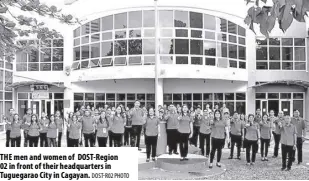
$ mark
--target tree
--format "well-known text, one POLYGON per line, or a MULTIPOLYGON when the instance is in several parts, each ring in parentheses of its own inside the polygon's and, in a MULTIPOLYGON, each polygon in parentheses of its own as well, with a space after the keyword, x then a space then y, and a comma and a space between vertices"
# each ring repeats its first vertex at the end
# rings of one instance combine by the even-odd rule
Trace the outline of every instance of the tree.
POLYGON ((21 37, 28 36, 33 34, 37 36, 37 39, 42 40, 42 42, 47 39, 60 38, 62 37, 60 33, 53 29, 46 27, 44 22, 39 22, 36 18, 32 17, 25 16, 26 12, 33 12, 41 16, 54 18, 65 24, 71 25, 75 24, 80 21, 71 15, 62 14, 60 9, 55 6, 50 6, 43 4, 38 0, 0 0, 0 59, 4 56, 8 61, 12 61, 14 56, 17 51, 25 51, 29 52, 33 49, 37 49, 37 45, 28 45, 20 44, 16 42, 16 37, 20 36, 21 37), (19 15, 14 11, 15 9, 19 10, 19 15))
POLYGON ((270 0, 246 0, 248 5, 250 3, 254 3, 256 4, 248 9, 248 13, 245 19, 245 22, 253 32, 255 32, 254 27, 254 23, 258 24, 261 33, 267 37, 269 37, 269 33, 273 30, 276 22, 278 21, 280 29, 284 32, 289 28, 292 23, 294 19, 300 22, 305 22, 305 16, 308 16, 307 12, 309 9, 309 0, 273 0, 272 6, 268 6, 270 0))

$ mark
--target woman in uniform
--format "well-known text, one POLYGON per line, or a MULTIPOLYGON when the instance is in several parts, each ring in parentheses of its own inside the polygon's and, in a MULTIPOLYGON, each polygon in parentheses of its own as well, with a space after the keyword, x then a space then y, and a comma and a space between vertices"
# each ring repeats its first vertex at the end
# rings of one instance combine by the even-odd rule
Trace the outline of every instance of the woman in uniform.
POLYGON ((55 123, 55 119, 54 115, 50 115, 49 120, 48 130, 47 132, 48 146, 51 147, 57 147, 58 135, 58 129, 56 121, 55 123))
POLYGON ((261 145, 261 153, 262 161, 268 161, 267 154, 268 156, 268 150, 271 138, 272 126, 272 124, 268 116, 269 115, 264 114, 260 123, 261 145))
POLYGON ((259 125, 258 123, 254 121, 254 116, 253 114, 249 114, 248 119, 248 125, 247 123, 245 127, 246 131, 245 140, 246 151, 246 155, 247 165, 254 165, 255 163, 256 158, 256 154, 258 150, 258 142, 260 138, 260 130, 259 125), (251 152, 252 150, 252 155, 251 152), (251 157, 250 155, 251 154, 251 157))
POLYGON ((178 142, 178 136, 179 138, 178 132, 177 130, 179 125, 178 116, 179 116, 176 111, 176 108, 172 103, 169 107, 169 112, 164 118, 167 123, 167 131, 166 129, 167 135, 167 142, 169 149, 169 155, 173 154, 172 153, 172 152, 177 155, 180 154, 177 152, 178 142))
POLYGON ((38 119, 37 115, 33 114, 31 117, 31 124, 29 126, 28 136, 29 140, 29 147, 38 147, 39 136, 40 134, 39 132, 41 128, 41 126, 38 119))
POLYGON ((46 115, 43 111, 42 114, 40 121, 39 119, 39 122, 42 129, 40 131, 40 147, 48 147, 47 135, 48 127, 49 120, 48 120, 46 115))
POLYGON ((82 127, 80 122, 78 122, 78 119, 76 115, 73 115, 70 122, 69 122, 67 126, 69 131, 69 139, 68 146, 71 147, 78 147, 79 141, 81 134, 81 127, 82 127))
POLYGON ((61 116, 60 111, 56 111, 55 117, 55 121, 57 125, 58 129, 58 147, 61 147, 62 134, 63 130, 64 122, 63 118, 61 116))
POLYGON ((11 143, 11 147, 20 147, 21 139, 21 135, 22 123, 20 119, 19 121, 19 116, 18 114, 14 114, 12 123, 11 124, 11 130, 10 137, 11 143))
POLYGON ((119 105, 116 109, 115 115, 111 118, 111 128, 110 128, 112 135, 112 139, 114 143, 114 147, 121 147, 122 145, 122 139, 124 132, 124 128, 126 121, 122 114, 122 110, 120 106, 119 105))
POLYGON ((199 129, 200 133, 199 136, 200 140, 199 140, 201 152, 204 157, 205 155, 205 140, 206 142, 206 156, 208 159, 210 152, 210 143, 211 127, 210 123, 211 117, 210 119, 211 112, 208 113, 207 111, 208 110, 204 111, 204 115, 201 116, 200 131, 199 129))
POLYGON ((104 111, 102 111, 99 118, 97 122, 96 131, 97 129, 97 134, 98 146, 101 147, 106 147, 108 135, 109 125, 109 123, 106 117, 106 112, 104 111))

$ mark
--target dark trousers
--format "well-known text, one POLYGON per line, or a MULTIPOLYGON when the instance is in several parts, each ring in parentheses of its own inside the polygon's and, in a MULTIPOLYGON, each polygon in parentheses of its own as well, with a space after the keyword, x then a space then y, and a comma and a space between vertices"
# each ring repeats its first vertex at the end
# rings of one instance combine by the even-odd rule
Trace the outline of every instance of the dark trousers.
MULTIPOLYGON (((297 138, 297 145, 296 143, 297 150, 298 162, 302 162, 303 161, 302 158, 302 152, 303 142, 302 138, 298 137, 297 138)), ((293 156, 292 154, 293 158, 293 162, 295 160, 296 150, 293 150, 293 156)))
POLYGON ((6 147, 9 147, 10 145, 10 136, 11 130, 7 130, 6 133, 6 147))
POLYGON ((207 134, 199 133, 199 144, 201 151, 202 155, 205 156, 205 140, 206 142, 206 155, 208 156, 210 153, 210 134, 207 134))
POLYGON ((142 125, 132 125, 131 141, 131 147, 138 147, 139 149, 140 145, 140 138, 142 129, 142 125))
POLYGON ((217 162, 220 162, 222 154, 223 144, 224 146, 225 139, 221 139, 213 138, 211 140, 212 147, 210 155, 210 163, 213 163, 214 155, 215 157, 215 153, 217 150, 217 162))
POLYGON ((269 143, 270 145, 270 139, 265 139, 261 138, 261 157, 265 157, 263 156, 267 157, 268 153, 269 143))
POLYGON ((150 152, 153 159, 154 158, 156 157, 157 139, 159 137, 155 136, 146 136, 145 134, 146 153, 147 157, 148 160, 150 157, 150 152))
POLYGON ((122 138, 123 134, 119 133, 113 133, 112 131, 112 138, 114 143, 114 147, 121 147, 122 145, 122 138))
POLYGON ((171 153, 172 152, 176 153, 177 152, 178 140, 179 135, 178 134, 178 130, 176 129, 169 129, 165 130, 167 131, 167 144, 169 148, 169 152, 171 153))
POLYGON ((69 131, 67 131, 66 135, 67 147, 71 147, 69 146, 70 142, 69 144, 70 140, 69 135, 69 131))
POLYGON ((84 133, 84 137, 85 147, 90 147, 88 146, 93 147, 94 147, 94 133, 90 133, 88 134, 84 133))
POLYGON ((179 135, 179 141, 180 153, 181 157, 187 157, 188 152, 188 148, 189 138, 190 133, 178 133, 179 135))
POLYGON ((68 147, 78 147, 79 143, 79 139, 74 139, 68 138, 68 147))
POLYGON ((254 163, 256 159, 256 154, 258 150, 258 144, 256 139, 256 141, 252 140, 247 140, 245 141, 246 143, 246 157, 247 163, 253 162, 254 163), (250 156, 251 150, 252 151, 251 158, 250 156))
POLYGON ((48 146, 51 147, 57 147, 56 140, 56 138, 47 138, 48 142, 48 146))
POLYGON ((100 147, 106 147, 107 141, 107 137, 97 137, 98 145, 100 147))
POLYGON ((24 131, 24 147, 28 147, 29 138, 28 137, 28 131, 24 131))
POLYGON ((242 143, 241 135, 235 135, 231 134, 231 143, 230 156, 233 157, 234 151, 234 147, 236 143, 237 151, 237 157, 240 157, 241 147, 241 141, 242 143))
POLYGON ((21 139, 20 135, 19 137, 13 138, 10 139, 11 143, 11 147, 20 147, 21 139))
POLYGON ((39 136, 29 136, 28 134, 29 142, 29 147, 38 147, 39 136))
POLYGON ((274 139, 275 143, 274 150, 274 156, 278 157, 276 156, 278 156, 279 147, 281 136, 280 134, 277 134, 273 132, 274 139))
POLYGON ((130 137, 132 133, 132 127, 125 127, 124 138, 124 145, 130 145, 129 140, 130 137))
POLYGON ((109 143, 109 147, 112 147, 113 145, 112 132, 110 131, 108 131, 109 143))
POLYGON ((282 160, 282 168, 291 168, 293 160, 293 146, 289 146, 287 145, 281 144, 282 160), (287 157, 288 155, 288 165, 286 165, 287 157))
POLYGON ((94 144, 95 146, 97 139, 97 135, 96 137, 97 133, 97 130, 95 130, 94 139, 94 144))
POLYGON ((59 132, 58 135, 58 147, 61 147, 61 142, 62 136, 62 132, 59 132))
POLYGON ((190 144, 195 145, 193 146, 197 147, 197 142, 199 134, 200 126, 193 126, 193 134, 191 139, 190 140, 190 144))
POLYGON ((48 133, 40 133, 40 147, 48 147, 47 134, 48 133))

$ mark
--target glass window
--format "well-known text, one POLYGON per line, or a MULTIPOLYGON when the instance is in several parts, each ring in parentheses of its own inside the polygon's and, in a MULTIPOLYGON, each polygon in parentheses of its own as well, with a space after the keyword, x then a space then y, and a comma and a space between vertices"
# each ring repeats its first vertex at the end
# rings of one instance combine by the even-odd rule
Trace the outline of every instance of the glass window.
POLYGON ((228 60, 225 58, 218 58, 218 67, 223 68, 228 68, 228 64, 229 64, 228 60))
POLYGON ((216 21, 215 17, 210 15, 204 14, 204 29, 216 30, 216 21))
POLYGON ((147 100, 151 101, 155 101, 155 94, 146 94, 147 100))
POLYGON ((176 101, 181 101, 182 99, 182 94, 175 94, 174 92, 173 96, 173 100, 176 101))
POLYGON ((109 40, 113 38, 112 32, 105 32, 107 33, 102 33, 102 40, 109 40))
POLYGON ((233 34, 237 34, 237 25, 234 23, 229 21, 228 24, 228 32, 233 34))
POLYGON ((174 24, 173 19, 173 11, 165 10, 161 10, 163 11, 159 11, 159 26, 162 27, 171 27, 175 26, 172 24, 174 24))
POLYGON ((127 40, 118 40, 120 41, 115 41, 114 48, 114 54, 115 56, 120 55, 127 55, 127 40))
POLYGON ((191 64, 194 65, 203 65, 203 58, 201 57, 191 57, 191 64))
POLYGON ((113 56, 113 42, 111 41, 107 42, 102 42, 101 45, 101 55, 102 57, 109 56, 113 56))
POLYGON ((214 100, 223 100, 223 93, 214 93, 214 100))
POLYGON ((294 41, 294 45, 297 46, 305 46, 305 39, 303 38, 295 38, 294 41))
POLYGON ((95 43, 97 44, 91 44, 91 58, 95 58, 100 57, 100 43, 95 43))
POLYGON ((64 94, 62 93, 54 93, 54 99, 64 99, 64 94))
POLYGON ((113 29, 113 15, 109 15, 111 16, 107 16, 102 18, 102 31, 111 30, 113 29))
POLYGON ((145 94, 137 94, 137 100, 143 101, 147 98, 145 98, 145 94))
POLYGON ((80 27, 78 27, 78 28, 74 30, 74 37, 76 37, 80 36, 80 27))
POLYGON ((205 55, 212 56, 216 56, 216 42, 212 41, 204 41, 204 49, 205 55))
POLYGON ((117 66, 122 66, 126 65, 126 57, 116 57, 114 61, 114 65, 117 66))
POLYGON ((155 39, 143 39, 143 54, 155 54, 155 39))
MULTIPOLYGON (((20 63, 16 64, 16 70, 19 71, 27 71, 27 63, 20 63)), ((1 87, 1 86, 0 85, 0 87, 1 87)))
POLYGON ((163 37, 173 37, 173 30, 171 29, 161 29, 160 32, 160 36, 163 37))
POLYGON ((144 65, 154 65, 155 63, 155 57, 153 56, 145 56, 144 59, 144 65))
POLYGON ((84 100, 84 94, 82 93, 74 93, 74 101, 78 100, 82 100, 80 101, 84 100))
POLYGON ((189 30, 179 29, 174 30, 176 31, 176 37, 188 37, 188 31, 189 30))
POLYGON ((219 28, 221 32, 227 32, 227 20, 221 18, 217 18, 217 24, 218 30, 219 28))
POLYGON ((196 30, 191 30, 191 37, 194 38, 202 38, 202 31, 196 30))
POLYGON ((173 43, 173 39, 160 39, 160 54, 173 54, 173 47, 174 47, 173 43))
POLYGON ((281 66, 280 67, 280 62, 270 62, 269 65, 269 69, 275 70, 279 70, 281 66))
POLYGON ((141 37, 141 30, 130 30, 129 33, 129 38, 140 37, 141 37))
POLYGON ((85 35, 90 33, 90 23, 85 23, 87 24, 82 25, 82 35, 85 35))
POLYGON ((110 94, 106 94, 106 100, 109 101, 115 101, 115 94, 108 93, 110 94))
POLYGON ((191 101, 192 99, 192 94, 190 93, 186 94, 183 94, 183 100, 186 101, 191 101))
POLYGON ((291 93, 280 93, 280 99, 291 99, 291 93))
POLYGON ((41 63, 40 66, 40 70, 43 71, 51 71, 51 63, 41 63))
POLYGON ((89 36, 83 36, 82 39, 82 44, 86 44, 89 43, 89 36))
POLYGON ((246 44, 245 39, 246 38, 243 38, 239 37, 238 39, 238 43, 244 45, 246 44))
POLYGON ((195 55, 203 55, 203 41, 201 40, 190 40, 190 54, 195 55))
POLYGON ((139 57, 129 57, 129 65, 141 65, 142 64, 140 55, 139 57))
POLYGON ((90 67, 93 68, 100 67, 99 64, 99 59, 93 59, 91 60, 90 61, 90 67))
POLYGON ((306 62, 295 62, 294 65, 294 69, 297 70, 306 70, 306 62))
POLYGON ((189 54, 189 40, 183 39, 175 39, 175 54, 189 54))
POLYGON ((203 14, 194 12, 190 12, 190 27, 193 28, 203 28, 203 14))
POLYGON ((100 41, 100 34, 93 34, 95 35, 91 35, 91 42, 96 42, 100 41))
POLYGON ((224 33, 217 33, 217 37, 218 41, 225 41, 226 43, 227 39, 227 35, 224 33))
POLYGON ((236 93, 236 100, 246 100, 246 93, 236 93))
POLYGON ((82 55, 81 54, 82 58, 81 56, 82 60, 85 59, 89 59, 89 54, 90 56, 89 49, 89 45, 86 45, 81 47, 82 49, 82 53, 81 51, 82 55))
POLYGON ((236 36, 230 35, 229 36, 229 42, 233 43, 237 43, 237 39, 236 36))
POLYGON ((127 13, 122 13, 118 14, 115 14, 114 16, 115 26, 114 24, 115 28, 116 29, 122 29, 127 28, 127 13))
POLYGON ((126 33, 127 35, 126 30, 122 30, 120 31, 115 31, 115 39, 122 39, 128 37, 126 35, 126 33))
POLYGON ((104 58, 102 59, 101 60, 101 66, 104 66, 102 67, 107 66, 111 66, 112 64, 112 58, 104 58))
POLYGON ((205 65, 212 66, 216 66, 216 59, 214 58, 205 58, 205 65))
POLYGON ((16 55, 16 62, 27 62, 27 54, 23 52, 17 52, 16 55))
POLYGON ((294 49, 295 55, 295 59, 293 60, 298 61, 304 61, 306 60, 305 47, 295 47, 294 49))
POLYGON ((279 99, 279 93, 268 93, 268 99, 279 99))
POLYGON ((39 64, 37 63, 29 63, 28 66, 28 71, 39 71, 39 64))
POLYGON ((204 93, 203 96, 203 100, 212 101, 213 99, 213 94, 211 93, 204 93))
POLYGON ((63 47, 64 43, 63 45, 63 39, 54 39, 53 42, 53 47, 63 47))
POLYGON ((233 68, 237 68, 237 61, 231 60, 229 60, 229 67, 233 68))
POLYGON ((119 101, 125 101, 126 99, 126 94, 117 94, 116 96, 116 100, 119 101))
POLYGON ((246 60, 246 47, 240 46, 238 46, 238 51, 239 59, 244 60, 246 60))
POLYGON ((74 38, 74 46, 76 46, 80 45, 80 38, 76 38, 75 40, 74 38))
POLYGON ((268 69, 268 63, 266 62, 256 62, 256 67, 257 69, 266 70, 268 69))
POLYGON ((174 24, 175 27, 188 27, 188 12, 186 11, 175 11, 175 15, 174 24))
POLYGON ((129 28, 137 28, 142 27, 142 11, 132 11, 134 12, 129 12, 129 28))
POLYGON ((188 57, 186 56, 177 56, 176 59, 176 64, 188 64, 188 57))
POLYGON ((269 45, 275 45, 279 46, 280 44, 280 39, 278 38, 269 38, 269 45))
POLYGON ((246 36, 246 29, 240 26, 238 26, 238 35, 245 36, 246 36))
POLYGON ((256 93, 256 99, 266 99, 266 93, 256 93))
POLYGON ((267 60, 268 58, 267 59, 268 54, 267 47, 257 47, 256 50, 256 59, 259 60, 267 60))
POLYGON ((256 37, 256 44, 259 45, 268 45, 268 43, 267 39, 263 37, 262 39, 262 37, 258 37, 257 39, 256 37))
POLYGON ((81 64, 81 68, 88 68, 89 62, 90 61, 82 61, 81 64))
POLYGON ((304 108, 303 107, 304 103, 303 105, 303 100, 294 100, 293 103, 293 110, 299 110, 300 114, 300 117, 303 117, 303 110, 304 108))
POLYGON ((280 60, 280 47, 269 47, 269 60, 280 60))
POLYGON ((237 59, 237 45, 235 45, 229 44, 229 58, 233 58, 237 59))
POLYGON ((215 38, 215 34, 216 33, 212 32, 205 31, 205 39, 210 39, 214 40, 215 38))
POLYGON ((31 50, 31 52, 30 52, 28 61, 31 62, 39 62, 39 51, 37 50, 31 50))
POLYGON ((221 57, 227 57, 227 44, 225 43, 220 43, 216 44, 218 45, 218 50, 217 53, 218 51, 218 56, 221 57))
POLYGON ((293 93, 293 99, 303 99, 304 98, 304 94, 302 93, 293 93))
POLYGON ((135 94, 127 94, 127 100, 134 101, 136 100, 135 94))
POLYGON ((240 114, 246 114, 246 102, 236 102, 236 112, 240 114))
POLYGON ((285 46, 292 46, 293 44, 293 38, 282 38, 282 45, 285 46))
MULTIPOLYGON (((50 48, 46 49, 43 49, 42 47, 41 52, 40 62, 51 62, 51 49, 50 48)), ((79 50, 79 47, 78 48, 79 50)))
POLYGON ((193 94, 193 98, 194 102, 196 100, 202 100, 202 94, 193 94))
POLYGON ((144 29, 144 37, 155 37, 155 30, 153 29, 144 29))
POLYGON ((282 60, 293 60, 293 48, 291 47, 282 47, 282 60))
POLYGON ((142 53, 142 39, 137 39, 133 40, 129 40, 129 55, 143 54, 142 53))
POLYGON ((155 25, 155 12, 152 10, 146 10, 148 11, 143 11, 143 27, 154 27, 155 25))
POLYGON ((91 33, 95 33, 100 31, 100 19, 95 19, 97 20, 93 20, 91 23, 91 33))
POLYGON ((173 56, 161 56, 160 59, 161 64, 173 64, 173 56))
POLYGON ((293 70, 293 62, 282 62, 282 69, 285 70, 293 70))
POLYGON ((28 99, 28 93, 18 93, 18 99, 28 99))

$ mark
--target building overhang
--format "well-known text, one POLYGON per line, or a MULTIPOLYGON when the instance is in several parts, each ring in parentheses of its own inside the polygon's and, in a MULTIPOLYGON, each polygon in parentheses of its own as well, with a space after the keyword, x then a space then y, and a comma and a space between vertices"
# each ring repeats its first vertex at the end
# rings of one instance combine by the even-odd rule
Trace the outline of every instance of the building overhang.
POLYGON ((16 88, 26 86, 28 86, 42 84, 50 86, 55 86, 61 88, 65 88, 64 83, 62 82, 53 83, 49 83, 41 81, 24 81, 20 82, 17 82, 7 86, 7 87, 12 88, 16 88))
POLYGON ((262 82, 257 82, 256 85, 250 87, 250 88, 254 88, 268 85, 294 85, 299 86, 304 88, 308 88, 309 86, 309 81, 297 80, 276 80, 278 81, 262 82))

